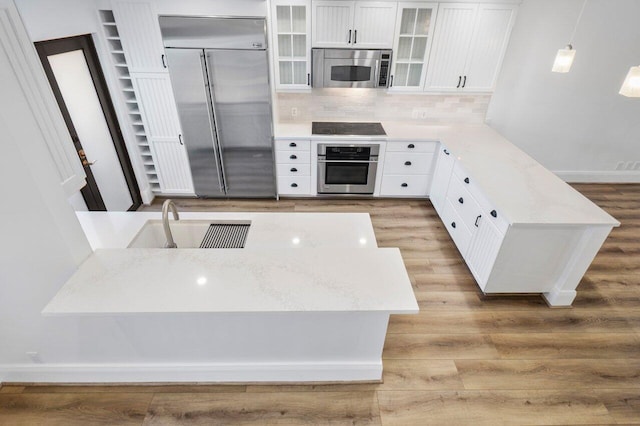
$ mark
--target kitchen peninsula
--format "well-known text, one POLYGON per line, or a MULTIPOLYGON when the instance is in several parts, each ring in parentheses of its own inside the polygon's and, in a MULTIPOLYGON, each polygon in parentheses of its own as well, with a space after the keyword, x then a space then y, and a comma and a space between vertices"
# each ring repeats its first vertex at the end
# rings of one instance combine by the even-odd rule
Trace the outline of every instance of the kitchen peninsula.
MULTIPOLYGON (((79 333, 98 333, 100 328, 91 329, 91 321, 110 321, 119 324, 122 334, 117 337, 122 346, 91 355, 95 362, 108 363, 126 359, 127 363, 106 371, 79 369, 67 374, 74 374, 74 381, 195 381, 226 382, 375 381, 381 379, 382 369, 381 357, 389 315, 418 313, 418 307, 399 249, 378 248, 368 214, 266 213, 182 213, 179 221, 241 221, 251 224, 244 249, 199 249, 125 248, 146 222, 160 217, 160 213, 77 213, 94 251, 42 312, 56 320, 68 316, 86 316, 88 325, 79 333), (140 368, 134 361, 143 354, 157 360, 158 366, 140 368), (159 330, 159 335, 149 336, 141 331, 150 329, 159 330)), ((40 381, 56 381, 54 374, 40 381)))

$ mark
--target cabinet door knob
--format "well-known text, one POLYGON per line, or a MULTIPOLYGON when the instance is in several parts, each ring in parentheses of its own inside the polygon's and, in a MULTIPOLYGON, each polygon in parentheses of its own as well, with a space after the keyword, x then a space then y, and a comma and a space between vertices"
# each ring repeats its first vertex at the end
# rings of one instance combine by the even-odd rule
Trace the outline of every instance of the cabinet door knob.
POLYGON ((290 156, 289 158, 293 160, 297 159, 297 156, 295 155, 290 155, 290 156))
POLYGON ((451 225, 453 228, 456 228, 456 223, 454 222, 452 222, 451 225))
POLYGON ((450 152, 445 149, 443 149, 443 151, 446 155, 450 155, 450 152))
POLYGON ((492 217, 496 218, 497 216, 497 212, 496 210, 492 210, 490 213, 492 217))
POLYGON ((483 216, 479 215, 478 215, 475 221, 475 226, 478 227, 479 227, 478 223, 480 219, 483 216))
POLYGON ((291 187, 295 188, 299 186, 298 185, 297 183, 293 183, 292 182, 291 187))
POLYGON ((289 147, 297 147, 297 144, 293 142, 292 141, 289 145, 289 147))
POLYGON ((402 182, 401 187, 408 187, 408 184, 407 183, 403 183, 402 182))
POLYGON ((461 196, 458 200, 460 204, 463 204, 464 202, 463 196, 462 198, 461 196))
POLYGON ((464 180, 464 182, 468 184, 470 183, 470 180, 467 176, 464 180))
POLYGON ((293 172, 297 172, 298 171, 297 168, 291 168, 290 171, 293 172))
POLYGON ((161 59, 163 67, 164 68, 166 69, 167 67, 165 60, 165 56, 163 53, 161 56, 161 59))
POLYGON ((180 145, 184 145, 182 138, 182 134, 179 134, 178 137, 180 145))
POLYGON ((406 166, 410 166, 412 165, 411 161, 407 161, 403 164, 406 166))
POLYGON ((414 144, 410 144, 409 143, 408 148, 411 149, 415 148, 415 145, 414 144))

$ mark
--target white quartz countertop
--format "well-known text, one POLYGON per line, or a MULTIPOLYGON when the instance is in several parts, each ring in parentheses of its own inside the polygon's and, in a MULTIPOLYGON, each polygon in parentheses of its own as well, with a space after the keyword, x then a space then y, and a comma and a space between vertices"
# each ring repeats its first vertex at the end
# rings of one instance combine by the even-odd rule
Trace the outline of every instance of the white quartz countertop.
POLYGON ((417 302, 399 250, 394 248, 378 249, 368 213, 180 213, 180 220, 251 220, 251 226, 244 249, 183 249, 125 248, 147 220, 158 220, 160 212, 138 213, 108 213, 78 212, 78 217, 95 251, 80 267, 43 310, 44 315, 109 315, 151 313, 345 312, 380 311, 405 314, 418 312, 417 302))
POLYGON ((392 313, 418 313, 418 306, 399 249, 334 248, 323 249, 279 249, 265 250, 243 249, 228 250, 210 249, 100 249, 87 259, 42 312, 49 315, 72 314, 82 315, 144 313, 319 312, 352 311, 384 311, 392 313))
MULTIPOLYGON (((291 248, 328 248, 333 247, 376 248, 377 245, 369 214, 365 213, 313 213, 227 212, 179 212, 180 220, 235 220, 250 221, 251 225, 245 247, 254 249, 291 248)), ((110 248, 126 248, 146 221, 161 219, 161 212, 77 212, 76 214, 93 249, 110 248)))
MULTIPOLYGON (((496 208, 511 224, 588 225, 619 226, 619 222, 606 212, 563 181, 550 171, 487 125, 465 125, 461 124, 441 125, 426 125, 383 121, 382 125, 387 133, 387 137, 375 137, 373 140, 396 141, 410 141, 424 140, 441 142, 457 159, 467 172, 478 184, 486 196, 496 208)), ((311 134, 311 122, 295 122, 291 123, 275 123, 275 138, 331 140, 345 139, 372 140, 370 137, 334 136, 316 136, 311 134)))

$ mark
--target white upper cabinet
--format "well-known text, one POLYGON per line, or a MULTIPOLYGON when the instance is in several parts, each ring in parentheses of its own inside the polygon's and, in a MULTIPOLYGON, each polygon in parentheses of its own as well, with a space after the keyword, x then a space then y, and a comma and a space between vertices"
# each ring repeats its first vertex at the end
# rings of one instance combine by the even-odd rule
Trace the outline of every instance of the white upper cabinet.
POLYGON ((478 10, 476 24, 465 72, 468 79, 465 88, 470 91, 493 91, 496 81, 508 43, 510 34, 515 21, 517 6, 513 5, 481 5, 478 10))
POLYGON ((339 48, 391 48, 393 43, 393 37, 395 22, 393 18, 396 14, 397 2, 353 2, 320 0, 313 2, 312 47, 339 48))
POLYGON ((514 22, 517 6, 510 4, 440 4, 434 36, 434 42, 430 57, 425 86, 425 90, 440 91, 492 91, 500 68, 514 22))
POLYGON ((430 89, 441 90, 455 90, 462 87, 462 81, 473 33, 473 26, 478 6, 474 4, 441 4, 438 11, 438 19, 435 30, 434 39, 427 76, 426 87, 430 89))
POLYGON ((426 73, 428 57, 432 42, 433 28, 437 12, 437 3, 428 3, 402 2, 398 4, 397 16, 395 25, 396 31, 394 42, 394 57, 392 63, 390 90, 395 91, 414 91, 422 89, 426 73))
POLYGON ((272 2, 273 48, 275 63, 275 71, 276 89, 303 89, 310 88, 311 16, 311 0, 276 0, 272 2))
POLYGON ((164 55, 164 50, 157 15, 151 2, 147 1, 121 0, 113 0, 112 6, 124 52, 130 72, 167 72, 164 55))

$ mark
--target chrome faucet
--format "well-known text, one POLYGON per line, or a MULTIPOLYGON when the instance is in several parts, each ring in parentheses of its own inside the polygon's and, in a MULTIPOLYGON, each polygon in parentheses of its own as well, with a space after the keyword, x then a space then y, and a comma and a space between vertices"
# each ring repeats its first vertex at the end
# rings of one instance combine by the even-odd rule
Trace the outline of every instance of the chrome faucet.
POLYGON ((169 208, 171 208, 173 215, 174 220, 179 220, 179 217, 177 209, 175 205, 171 199, 167 199, 163 204, 162 209, 162 221, 165 235, 166 239, 165 248, 177 248, 177 246, 173 239, 173 238, 169 224, 169 220, 168 215, 169 208))

